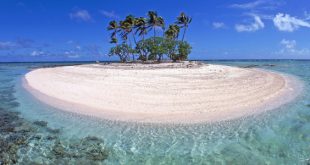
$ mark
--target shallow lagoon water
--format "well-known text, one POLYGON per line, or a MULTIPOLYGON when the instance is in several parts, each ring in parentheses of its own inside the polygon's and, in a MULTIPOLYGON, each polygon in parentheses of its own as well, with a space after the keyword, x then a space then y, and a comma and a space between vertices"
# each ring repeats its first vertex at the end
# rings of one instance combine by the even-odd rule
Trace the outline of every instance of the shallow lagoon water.
MULTIPOLYGON (((207 61, 207 63, 213 63, 244 67, 249 66, 277 71, 297 76, 304 84, 303 93, 294 101, 275 110, 256 115, 235 120, 210 124, 178 125, 140 124, 100 120, 91 116, 83 116, 58 110, 42 103, 33 98, 22 86, 22 76, 35 67, 42 67, 52 65, 47 63, 0 64, 0 72, 1 76, 0 93, 8 92, 5 87, 12 86, 15 90, 8 91, 13 95, 7 96, 12 98, 15 102, 14 106, 7 105, 3 100, 0 104, 6 111, 18 111, 23 121, 36 128, 29 137, 40 135, 44 137, 54 136, 46 140, 30 138, 25 145, 20 147, 17 153, 19 164, 24 164, 25 162, 34 163, 57 164, 57 162, 73 164, 79 157, 72 154, 72 144, 82 143, 87 137, 96 137, 103 140, 102 147, 107 153, 106 158, 98 160, 93 157, 83 157, 84 162, 92 162, 96 164, 310 164, 310 61, 300 61, 288 60, 270 61, 207 61), (51 152, 60 141, 65 151, 57 154, 64 154, 54 156, 55 152, 51 152), (32 123, 35 121, 44 121, 48 123, 46 128, 40 127, 32 123), (52 134, 50 130, 58 130, 56 134, 52 134)), ((77 152, 84 147, 76 147, 77 152)), ((64 65, 59 63, 54 65, 64 65)))

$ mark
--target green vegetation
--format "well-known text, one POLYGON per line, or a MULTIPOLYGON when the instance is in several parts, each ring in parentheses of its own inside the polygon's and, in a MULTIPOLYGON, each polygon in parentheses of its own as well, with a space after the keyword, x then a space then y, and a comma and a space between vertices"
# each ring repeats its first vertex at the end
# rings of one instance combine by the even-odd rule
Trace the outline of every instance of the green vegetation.
POLYGON ((134 17, 133 15, 129 15, 123 20, 118 22, 114 20, 109 23, 108 30, 111 31, 111 38, 110 43, 115 45, 110 50, 108 56, 118 56, 121 62, 129 62, 138 60, 141 61, 155 61, 160 62, 165 59, 169 59, 175 61, 187 60, 188 56, 191 52, 192 47, 190 45, 187 41, 184 41, 186 32, 188 27, 192 20, 189 16, 187 16, 182 12, 177 18, 176 24, 169 25, 167 29, 166 28, 164 19, 160 16, 154 11, 148 11, 147 18, 141 17, 134 17), (179 40, 180 29, 183 29, 183 32, 181 40, 179 40), (149 33, 152 32, 153 34, 149 33))

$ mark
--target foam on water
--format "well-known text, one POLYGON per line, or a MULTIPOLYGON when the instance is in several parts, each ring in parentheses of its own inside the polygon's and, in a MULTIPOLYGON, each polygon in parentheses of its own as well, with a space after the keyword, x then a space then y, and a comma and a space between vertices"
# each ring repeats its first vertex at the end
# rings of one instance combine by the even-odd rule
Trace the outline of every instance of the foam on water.
MULTIPOLYGON (((225 164, 305 164, 310 163, 310 107, 306 107, 310 102, 310 73, 304 70, 310 70, 310 61, 267 61, 255 62, 220 62, 224 64, 243 66, 256 64, 260 66, 264 69, 270 69, 296 76, 305 82, 303 94, 294 101, 276 110, 236 120, 210 124, 178 125, 143 124, 106 121, 89 116, 83 116, 58 110, 41 103, 34 98, 26 91, 21 87, 21 80, 22 76, 17 76, 15 84, 16 91, 15 96, 20 106, 16 109, 21 112, 23 117, 30 121, 42 120, 48 122, 50 128, 60 128, 61 132, 59 135, 61 139, 70 142, 89 136, 95 136, 104 139, 106 145, 110 150, 108 158, 104 163, 111 164, 225 164), (264 64, 276 64, 274 67, 269 66, 264 66, 264 64)), ((24 67, 16 72, 24 73, 28 70, 24 67)))

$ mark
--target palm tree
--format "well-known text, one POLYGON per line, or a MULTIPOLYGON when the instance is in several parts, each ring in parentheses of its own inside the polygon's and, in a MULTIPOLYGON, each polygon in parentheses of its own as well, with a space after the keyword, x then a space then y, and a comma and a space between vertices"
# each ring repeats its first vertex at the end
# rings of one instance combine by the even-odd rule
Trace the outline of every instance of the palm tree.
MULTIPOLYGON (((164 29, 165 25, 164 24, 164 19, 156 14, 158 13, 154 11, 149 11, 148 14, 148 27, 151 31, 153 29, 154 34, 153 43, 155 47, 156 37, 156 28, 158 27, 164 29)), ((155 56, 157 56, 156 54, 155 56)))
POLYGON ((176 24, 178 24, 182 26, 180 27, 185 29, 184 30, 182 38, 182 43, 184 40, 185 34, 189 24, 191 23, 192 19, 192 18, 188 16, 187 17, 183 11, 177 18, 176 24))
POLYGON ((165 25, 164 24, 164 19, 156 14, 158 13, 154 11, 149 11, 148 14, 148 22, 147 20, 150 30, 153 29, 154 33, 154 41, 155 43, 156 31, 156 27, 160 27, 160 28, 164 29, 165 25))
POLYGON ((128 39, 128 35, 130 32, 130 26, 127 22, 123 21, 121 21, 119 22, 120 34, 123 40, 123 42, 127 43, 128 39))
POLYGON ((144 38, 147 33, 147 23, 145 18, 141 17, 137 18, 136 17, 135 27, 136 31, 135 34, 139 33, 138 34, 138 36, 140 36, 141 37, 142 35, 142 39, 144 42, 144 38))
POLYGON ((133 15, 128 15, 125 19, 124 23, 125 22, 126 22, 128 26, 127 29, 128 27, 127 31, 128 29, 128 33, 131 33, 133 37, 135 44, 136 44, 135 34, 133 32, 134 27, 135 29, 136 19, 133 15))
POLYGON ((116 21, 114 20, 110 22, 108 27, 107 28, 108 30, 113 31, 111 35, 111 39, 110 43, 115 43, 117 46, 117 38, 116 36, 119 29, 119 27, 116 21))
POLYGON ((169 27, 167 31, 166 30, 165 35, 168 39, 172 39, 174 40, 178 38, 180 30, 180 27, 178 25, 172 24, 174 25, 169 25, 169 27))
MULTIPOLYGON (((131 46, 131 43, 128 44, 128 37, 129 33, 133 30, 131 30, 131 26, 128 22, 124 21, 120 21, 119 24, 119 30, 121 37, 123 41, 123 44, 126 44, 131 46)), ((128 48, 127 51, 128 55, 130 53, 128 48)), ((129 59, 129 56, 128 57, 129 59)))
POLYGON ((123 62, 131 60, 131 54, 133 62, 137 53, 142 60, 156 59, 160 62, 163 56, 166 55, 171 59, 176 60, 181 58, 180 54, 180 50, 182 50, 182 54, 185 58, 182 57, 184 60, 189 53, 191 49, 190 45, 186 42, 184 42, 186 32, 188 27, 192 20, 193 19, 187 16, 182 12, 177 18, 177 21, 169 27, 166 31, 165 26, 165 22, 163 18, 157 15, 157 12, 153 11, 148 11, 147 18, 141 17, 136 18, 132 15, 128 15, 125 19, 118 22, 114 21, 109 22, 107 30, 111 31, 111 38, 110 43, 116 44, 116 46, 110 50, 110 55, 118 55, 123 62), (146 40, 145 37, 149 31, 154 31, 154 36, 146 40), (157 37, 156 34, 159 28, 163 30, 163 37, 157 37), (181 27, 183 31, 182 41, 178 41, 181 27), (122 43, 118 43, 118 39, 122 40, 122 43), (135 40, 137 36, 140 41, 135 40), (131 44, 132 40, 134 40, 134 44, 131 44), (178 47, 178 51, 176 51, 176 47, 178 47))
MULTIPOLYGON (((146 35, 148 31, 147 27, 148 25, 146 19, 143 17, 138 17, 140 18, 136 18, 135 26, 136 32, 135 30, 135 34, 138 34, 139 37, 142 37, 142 41, 140 46, 139 44, 139 47, 143 47, 145 38, 145 34, 146 35)), ((139 49, 138 50, 143 57, 144 55, 146 62, 148 59, 148 58, 147 54, 143 54, 143 51, 139 49)))
MULTIPOLYGON (((170 58, 172 59, 174 55, 175 50, 177 45, 175 42, 175 41, 178 37, 179 36, 180 28, 178 25, 174 24, 173 25, 169 25, 169 27, 167 31, 165 33, 165 37, 171 41, 172 41, 172 43, 171 47, 168 48, 169 51, 168 52, 169 59, 170 58)), ((168 43, 167 45, 169 45, 168 43)))
MULTIPOLYGON (((135 44, 137 44, 136 41, 135 35, 133 31, 135 27, 136 22, 136 18, 132 15, 127 15, 129 16, 126 16, 125 20, 120 22, 122 31, 122 36, 125 41, 127 41, 129 33, 130 35, 131 33, 135 44)), ((132 46, 131 41, 132 40, 128 40, 130 41, 130 47, 132 46)), ((135 60, 134 57, 134 53, 131 55, 133 56, 133 60, 135 60)))

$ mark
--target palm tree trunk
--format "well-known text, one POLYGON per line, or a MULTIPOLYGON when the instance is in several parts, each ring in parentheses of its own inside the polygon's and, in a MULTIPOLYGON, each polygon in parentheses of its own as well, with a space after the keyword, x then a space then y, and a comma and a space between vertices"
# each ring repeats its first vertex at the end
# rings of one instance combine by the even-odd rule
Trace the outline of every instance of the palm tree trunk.
MULTIPOLYGON (((126 52, 127 56, 126 54, 127 57, 126 58, 127 62, 130 61, 130 56, 129 49, 127 49, 127 54, 126 52)), ((130 40, 129 42, 127 38, 126 42, 127 46, 131 45, 130 42, 130 40)))
MULTIPOLYGON (((136 39, 134 34, 135 33, 131 32, 134 40, 135 45, 137 45, 136 39)), ((133 55, 133 62, 135 60, 134 56, 134 52, 133 55)))
MULTIPOLYGON (((132 52, 130 52, 132 55, 133 62, 135 60, 134 55, 134 53, 132 52)), ((132 47, 132 43, 130 38, 129 37, 130 46, 130 50, 132 47)))
MULTIPOLYGON (((154 43, 153 43, 155 47, 155 40, 156 34, 156 30, 154 26, 154 42, 153 40, 154 43)), ((156 60, 157 56, 155 53, 155 58, 156 60)))
POLYGON ((184 30, 182 38, 182 43, 184 40, 187 28, 186 26, 184 29, 184 30))
MULTIPOLYGON (((117 38, 117 30, 116 29, 114 30, 115 36, 117 38)), ((118 46, 118 45, 117 41, 118 43, 117 39, 115 45, 116 43, 116 46, 118 46)))
POLYGON ((133 32, 131 32, 134 40, 135 46, 137 44, 135 36, 133 32))
MULTIPOLYGON (((144 33, 142 36, 142 45, 143 43, 142 47, 144 47, 145 35, 144 33)), ((148 56, 146 52, 145 57, 147 62, 148 60, 148 56)))

